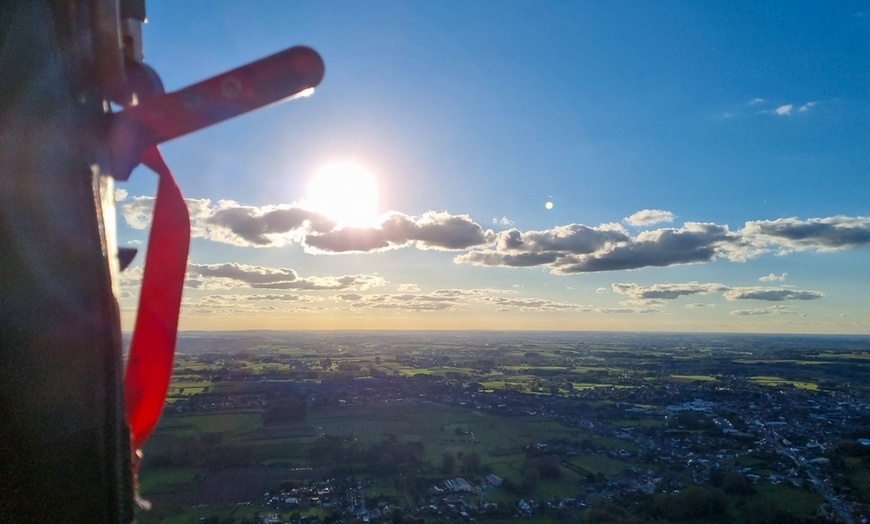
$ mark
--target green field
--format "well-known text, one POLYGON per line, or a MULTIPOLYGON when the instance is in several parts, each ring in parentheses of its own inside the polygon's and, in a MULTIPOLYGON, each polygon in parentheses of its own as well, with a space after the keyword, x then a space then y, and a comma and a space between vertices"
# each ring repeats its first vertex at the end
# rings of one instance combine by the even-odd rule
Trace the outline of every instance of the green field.
POLYGON ((262 412, 241 411, 233 412, 205 413, 164 417, 161 421, 157 435, 194 436, 209 433, 220 433, 232 440, 240 439, 242 434, 260 427, 262 422, 262 412))
MULTIPOLYGON (((518 484, 523 481, 528 449, 536 444, 558 439, 577 441, 588 439, 596 448, 635 449, 634 443, 610 437, 602 437, 539 417, 527 416, 503 417, 472 409, 447 406, 430 402, 402 401, 361 405, 332 405, 310 411, 305 421, 264 426, 262 412, 246 411, 175 415, 165 417, 145 449, 146 463, 142 470, 142 491, 144 495, 173 491, 195 490, 202 469, 186 467, 148 467, 148 457, 165 455, 214 434, 222 437, 213 445, 217 454, 227 446, 249 449, 253 463, 260 466, 304 468, 319 465, 321 461, 313 450, 322 445, 325 438, 335 438, 351 457, 363 457, 367 447, 392 439, 396 442, 420 442, 423 452, 422 459, 432 483, 463 473, 460 459, 451 472, 442 471, 444 453, 459 457, 470 454, 479 455, 481 471, 491 472, 518 484)), ((580 471, 563 468, 559 479, 541 479, 530 495, 545 500, 554 497, 576 497, 586 471, 610 476, 618 473, 631 464, 600 455, 577 457, 573 463, 580 471)), ((387 477, 375 484, 373 492, 404 496, 396 491, 395 481, 387 477)), ((496 499, 516 500, 516 496, 497 491, 492 494, 496 499)))
POLYGON ((607 478, 620 474, 627 469, 636 465, 628 462, 612 458, 606 455, 596 454, 590 454, 570 459, 569 463, 580 468, 585 471, 596 475, 600 474, 607 478))
POLYGON ((670 379, 674 381, 681 382, 694 382, 698 381, 707 382, 712 382, 717 380, 716 377, 708 375, 670 375, 670 379))
MULTIPOLYGON (((645 481, 648 470, 655 471, 667 486, 648 497, 678 495, 698 481, 683 463, 657 457, 644 438, 677 439, 704 435, 705 428, 674 428, 659 414, 666 404, 660 389, 703 397, 708 392, 744 388, 751 394, 767 395, 769 386, 803 398, 866 387, 868 354, 850 346, 830 346, 828 341, 807 348, 765 349, 753 337, 699 345, 688 338, 671 348, 666 341, 650 346, 646 334, 623 342, 589 342, 584 335, 571 341, 517 341, 492 332, 478 339, 462 334, 444 340, 426 335, 385 335, 373 343, 369 335, 324 340, 319 333, 294 344, 268 339, 248 346, 228 338, 222 351, 202 343, 200 354, 179 354, 168 400, 171 405, 145 450, 140 489, 174 511, 155 512, 141 522, 197 523, 215 516, 252 520, 252 508, 233 505, 262 499, 262 493, 289 481, 303 483, 347 474, 365 486, 366 496, 409 507, 416 506, 425 491, 447 478, 493 473, 505 479, 505 486, 485 493, 484 500, 514 507, 520 498, 539 501, 578 497, 590 503, 610 500, 608 480, 619 487, 645 481), (283 401, 305 400, 305 413, 291 417, 281 412, 283 401), (594 431, 579 428, 587 420, 595 421, 594 431), (639 446, 622 435, 642 436, 639 446), (631 410, 633 405, 650 411, 631 410)), ((728 495, 728 514, 716 522, 739 522, 750 511, 778 511, 811 517, 822 500, 813 492, 783 484, 770 485, 764 477, 755 486, 756 494, 728 495)), ((778 459, 759 453, 739 455, 742 443, 733 443, 735 455, 725 441, 725 467, 765 476, 784 473, 778 459)), ((847 457, 845 473, 855 490, 870 492, 870 474, 857 457, 847 457)), ((645 517, 642 503, 622 508, 645 517)), ((548 522, 550 517, 538 514, 530 522, 548 522)), ((291 513, 278 511, 285 522, 291 513)))
POLYGON ((627 419, 623 420, 618 420, 610 421, 610 424, 616 427, 640 427, 657 428, 666 426, 665 421, 658 419, 627 419))
POLYGON ((778 387, 786 385, 790 385, 800 389, 810 390, 814 391, 818 390, 818 384, 813 382, 799 381, 784 379, 779 377, 765 376, 752 376, 750 378, 752 382, 765 386, 778 387))
POLYGON ((859 457, 845 457, 846 470, 855 490, 863 495, 864 499, 870 499, 870 463, 859 457))
POLYGON ((760 484, 757 488, 757 493, 752 497, 760 504, 799 516, 806 517, 814 516, 818 508, 822 501, 822 497, 814 490, 810 491, 799 488, 783 485, 760 484))

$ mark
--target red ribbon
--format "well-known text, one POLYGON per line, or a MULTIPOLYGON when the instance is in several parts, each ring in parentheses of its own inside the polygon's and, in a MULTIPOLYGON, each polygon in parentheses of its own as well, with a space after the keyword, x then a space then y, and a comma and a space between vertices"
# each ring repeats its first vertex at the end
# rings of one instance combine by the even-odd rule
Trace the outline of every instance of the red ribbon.
POLYGON ((160 176, 156 197, 140 295, 138 313, 132 338, 125 379, 125 399, 127 420, 130 428, 132 449, 136 454, 157 425, 164 405, 172 373, 180 307, 190 245, 190 221, 187 207, 178 186, 157 147, 153 146, 143 152, 141 162, 160 176))

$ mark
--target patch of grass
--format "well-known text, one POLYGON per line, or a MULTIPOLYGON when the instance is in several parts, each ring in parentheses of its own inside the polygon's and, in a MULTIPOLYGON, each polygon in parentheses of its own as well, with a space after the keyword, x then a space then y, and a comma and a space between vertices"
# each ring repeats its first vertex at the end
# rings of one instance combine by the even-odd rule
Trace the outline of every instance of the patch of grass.
POLYGON ((202 508, 188 508, 172 507, 160 508, 150 511, 138 511, 136 517, 136 522, 142 524, 160 523, 161 524, 200 524, 203 513, 202 508))
POLYGON ((563 469, 562 479, 543 479, 539 481, 531 498, 538 500, 549 500, 553 498, 563 498, 576 497, 581 491, 577 484, 580 477, 577 473, 563 469))
POLYGON ((193 468, 143 468, 139 480, 140 492, 144 495, 166 492, 173 492, 182 491, 194 482, 197 475, 201 473, 201 470, 193 468))
POLYGON ((655 419, 627 419, 623 420, 610 421, 611 424, 616 427, 662 427, 666 425, 663 420, 655 419))
POLYGON ((826 352, 822 353, 823 358, 844 359, 859 359, 870 360, 870 352, 857 352, 843 353, 826 352))
POLYGON ((616 385, 607 383, 585 383, 573 382, 571 387, 575 390, 580 390, 601 388, 620 387, 616 385))
POLYGON ((607 479, 620 474, 626 469, 631 467, 630 463, 615 459, 605 455, 594 454, 570 458, 569 463, 593 474, 603 474, 607 479))
POLYGON ((566 371, 568 368, 564 366, 542 366, 520 365, 507 365, 502 368, 509 371, 528 371, 532 370, 551 371, 566 371))
POLYGON ((752 457, 741 457, 736 460, 736 464, 743 467, 748 467, 752 468, 752 473, 765 477, 775 473, 774 469, 772 464, 765 460, 752 457))
POLYGON ((870 498, 870 467, 859 457, 845 457, 845 462, 849 477, 856 492, 866 494, 864 498, 870 498))
POLYGON ((709 375, 670 375, 670 379, 675 382, 708 382, 717 381, 716 377, 709 375))
POLYGON ((764 504, 790 513, 797 516, 808 517, 815 515, 819 505, 822 503, 823 499, 815 490, 810 491, 790 486, 782 485, 760 484, 757 488, 757 493, 753 496, 761 500, 764 504))
POLYGON ((590 440, 594 446, 607 448, 615 450, 624 449, 631 452, 637 451, 639 449, 637 445, 632 442, 614 437, 610 437, 594 435, 590 435, 590 440))
POLYGON ((262 426, 262 416, 261 412, 242 411, 236 412, 201 413, 186 415, 176 415, 169 417, 164 417, 158 427, 156 434, 170 434, 174 436, 195 436, 205 433, 223 433, 228 441, 237 440, 239 435, 256 429, 262 426))
POLYGON ((785 385, 790 385, 796 388, 815 391, 818 390, 818 383, 790 380, 778 377, 766 376, 753 376, 749 378, 754 383, 766 386, 777 387, 785 385))

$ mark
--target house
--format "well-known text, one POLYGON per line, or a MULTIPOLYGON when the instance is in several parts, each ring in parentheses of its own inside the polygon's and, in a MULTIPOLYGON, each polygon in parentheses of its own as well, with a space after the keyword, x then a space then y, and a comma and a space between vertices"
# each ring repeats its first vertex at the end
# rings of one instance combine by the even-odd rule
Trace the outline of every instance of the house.
POLYGON ((518 503, 518 507, 521 512, 528 516, 532 514, 532 509, 530 505, 523 499, 521 499, 518 503))
POLYGON ((486 476, 486 481, 491 485, 494 487, 498 487, 502 484, 503 480, 502 478, 494 474, 490 474, 486 476))

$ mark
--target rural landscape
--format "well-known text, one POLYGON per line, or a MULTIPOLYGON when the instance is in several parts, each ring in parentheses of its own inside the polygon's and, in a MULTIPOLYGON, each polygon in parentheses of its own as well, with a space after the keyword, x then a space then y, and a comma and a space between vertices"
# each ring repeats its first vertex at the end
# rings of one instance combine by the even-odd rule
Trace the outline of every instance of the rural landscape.
POLYGON ((865 522, 870 512, 870 336, 835 336, 565 332, 250 332, 186 332, 180 336, 173 379, 160 425, 146 445, 140 475, 140 494, 153 508, 138 511, 137 522, 240 524, 339 522, 675 522, 746 523, 865 522))

